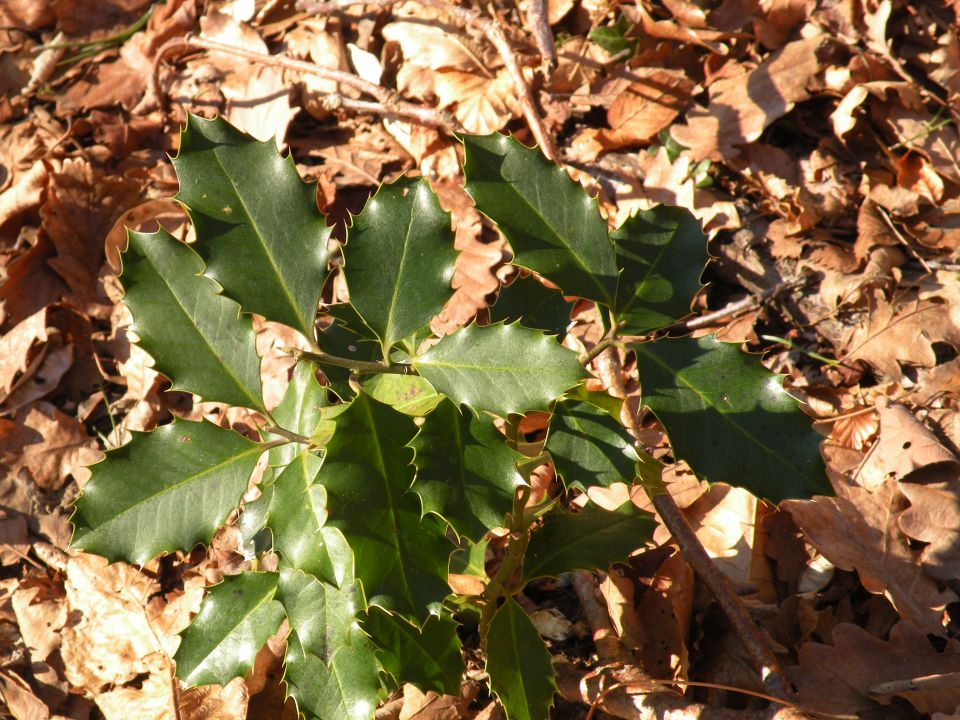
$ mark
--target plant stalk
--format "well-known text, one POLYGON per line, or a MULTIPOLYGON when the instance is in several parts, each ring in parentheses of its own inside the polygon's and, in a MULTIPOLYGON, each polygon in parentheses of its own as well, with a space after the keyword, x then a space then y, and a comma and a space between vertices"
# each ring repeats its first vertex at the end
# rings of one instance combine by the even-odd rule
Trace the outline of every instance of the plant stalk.
POLYGON ((412 365, 403 363, 389 363, 374 361, 366 361, 340 357, 321 351, 306 351, 298 348, 284 347, 282 351, 292 356, 298 361, 304 361, 319 365, 331 365, 348 369, 356 374, 381 373, 408 375, 416 374, 412 365))

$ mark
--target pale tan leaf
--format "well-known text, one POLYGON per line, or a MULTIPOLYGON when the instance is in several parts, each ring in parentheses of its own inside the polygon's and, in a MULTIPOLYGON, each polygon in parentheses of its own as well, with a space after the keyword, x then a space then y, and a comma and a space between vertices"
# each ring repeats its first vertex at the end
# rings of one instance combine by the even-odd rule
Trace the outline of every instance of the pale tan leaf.
POLYGON ((645 143, 652 139, 663 129, 669 126, 686 106, 696 85, 681 73, 662 69, 640 68, 631 71, 632 75, 638 76, 626 90, 619 95, 608 110, 607 119, 611 129, 603 133, 602 141, 614 147, 645 143))
POLYGON ((441 107, 453 107, 454 115, 468 133, 487 134, 500 130, 513 115, 513 109, 516 104, 513 82, 508 72, 502 68, 493 79, 477 74, 450 70, 438 71, 434 77, 434 89, 441 107))

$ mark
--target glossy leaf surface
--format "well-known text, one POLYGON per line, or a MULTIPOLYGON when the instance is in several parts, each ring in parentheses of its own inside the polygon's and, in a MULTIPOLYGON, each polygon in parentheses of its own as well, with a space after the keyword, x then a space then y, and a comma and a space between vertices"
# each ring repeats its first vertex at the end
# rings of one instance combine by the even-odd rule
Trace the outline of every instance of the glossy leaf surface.
POLYGON ((289 694, 296 701, 298 709, 308 720, 372 720, 380 698, 379 665, 376 660, 374 647, 361 631, 353 630, 350 644, 340 647, 329 664, 304 649, 296 633, 291 633, 287 641, 284 679, 289 694))
POLYGON ((487 411, 503 417, 510 413, 518 413, 547 408, 548 404, 577 382, 582 373, 576 354, 558 345, 553 337, 516 325, 499 325, 487 326, 470 325, 445 337, 414 360, 415 369, 437 389, 459 405, 466 405, 478 411, 487 411))
POLYGON ((75 506, 73 547, 104 556, 113 561, 121 560, 141 565, 162 553, 178 550, 188 551, 197 543, 207 543, 232 510, 238 505, 262 448, 238 434, 206 422, 177 421, 148 433, 134 433, 130 443, 107 453, 106 459, 92 467, 92 474, 75 506))
POLYGON ((313 325, 327 269, 327 242, 330 231, 316 205, 316 186, 301 182, 292 157, 281 158, 273 141, 259 142, 220 119, 207 120, 188 113, 187 125, 181 136, 179 155, 172 160, 181 185, 177 199, 186 205, 197 232, 196 248, 207 264, 205 274, 220 283, 227 295, 239 302, 245 313, 256 313, 294 328, 312 339, 313 325))
POLYGON ((255 335, 249 318, 239 316, 240 308, 235 302, 219 294, 216 283, 201 275, 203 263, 193 250, 162 229, 153 234, 128 232, 128 248, 123 254, 123 269, 121 280, 125 290, 124 300, 134 319, 131 329, 140 339, 138 344, 154 358, 156 369, 171 380, 171 389, 196 393, 206 400, 263 410, 259 357, 255 349, 255 335))
POLYGON ((362 213, 355 218, 344 253, 351 303, 368 326, 376 332, 381 341, 384 357, 388 356, 389 348, 428 323, 439 312, 452 292, 451 284, 456 256, 449 214, 442 210, 426 179, 402 179, 390 185, 383 185, 367 203, 362 213))
POLYGON ((556 404, 550 423, 545 449, 552 457, 557 473, 568 487, 575 483, 585 488, 596 485, 607 487, 616 482, 631 482, 634 475, 634 467, 637 457, 632 438, 623 426, 606 411, 588 402, 564 401, 556 404))
POLYGON ((630 501, 614 511, 607 511, 591 503, 575 514, 560 510, 553 511, 545 517, 543 526, 532 535, 525 558, 523 573, 524 584, 540 577, 557 577, 567 572, 580 569, 606 569, 611 563, 625 559, 633 551, 644 546, 652 537, 656 524, 652 515, 635 507, 630 501))
POLYGON ((340 647, 350 644, 356 627, 356 615, 363 606, 361 594, 358 587, 352 581, 339 588, 299 571, 284 569, 280 571, 280 578, 276 597, 286 612, 292 632, 296 633, 299 642, 305 651, 328 663, 340 647))
POLYGON ((380 608, 372 607, 363 623, 363 627, 378 647, 377 656, 381 664, 398 682, 411 682, 424 692, 431 690, 439 694, 459 695, 461 677, 466 668, 461 655, 456 623, 449 617, 432 615, 418 628, 404 619, 386 612, 380 608))
POLYGON ((258 651, 270 636, 276 632, 284 618, 284 609, 274 598, 278 581, 277 573, 244 572, 238 575, 226 577, 221 583, 213 587, 205 598, 197 615, 182 635, 182 640, 175 657, 177 677, 189 685, 219 684, 224 686, 234 677, 244 676, 252 667, 258 651))
POLYGON ((708 259, 706 238, 697 219, 685 208, 660 205, 649 210, 638 212, 611 233, 616 249, 618 265, 622 270, 617 291, 616 318, 625 324, 621 332, 625 335, 640 335, 671 324, 689 313, 691 302, 700 285, 699 278, 708 259))
POLYGON ((760 364, 759 357, 742 352, 737 344, 718 342, 713 335, 700 338, 665 339, 632 345, 637 357, 644 402, 665 426, 675 453, 687 462, 695 472, 712 482, 725 482, 746 488, 756 495, 776 502, 790 498, 808 498, 815 494, 832 494, 819 454, 820 437, 812 428, 810 419, 799 410, 797 402, 782 389, 782 377, 768 371, 760 364))
POLYGON ((596 200, 592 198, 558 166, 546 160, 538 149, 527 148, 508 136, 493 134, 486 136, 464 136, 466 189, 480 211, 495 221, 513 249, 515 264, 535 271, 557 284, 566 294, 592 299, 612 305, 616 289, 617 271, 613 246, 608 236, 607 226, 600 214, 596 200))
MULTIPOLYGON (((315 368, 308 363, 297 363, 280 403, 273 411, 273 418, 278 426, 307 437, 311 437, 321 420, 324 408, 329 406, 326 389, 320 385, 315 376, 315 368)), ((288 443, 270 450, 270 464, 272 470, 280 470, 300 454, 301 448, 297 443, 288 443)), ((280 437, 267 433, 265 440, 276 440, 280 437)))
POLYGON ((292 461, 274 482, 267 524, 272 533, 274 549, 280 554, 284 565, 301 570, 327 582, 339 585, 353 577, 353 556, 342 534, 337 529, 325 526, 327 515, 327 500, 325 487, 314 483, 323 461, 313 453, 304 451, 292 461))
POLYGON ((331 511, 327 523, 341 530, 354 554, 357 577, 361 580, 368 602, 423 619, 449 592, 446 582, 448 558, 453 549, 445 535, 443 524, 432 516, 421 517, 420 500, 408 491, 413 480, 413 452, 407 445, 416 431, 413 419, 361 393, 337 419, 336 431, 327 446, 326 456, 316 482, 326 487, 331 511))
POLYGON ((502 526, 505 514, 511 510, 515 488, 524 482, 515 465, 523 457, 507 445, 506 439, 495 427, 492 418, 486 415, 476 416, 469 410, 462 413, 446 398, 433 412, 426 416, 418 434, 411 444, 416 452, 415 461, 417 476, 412 489, 421 497, 424 512, 434 513, 448 522, 458 534, 477 542, 489 529, 502 526))
POLYGON ((547 648, 528 616, 512 598, 508 598, 495 614, 489 628, 486 647, 487 651, 486 667, 492 691, 497 695, 506 713, 508 720, 546 720, 556 689, 555 674, 547 648))
POLYGON ((489 307, 490 318, 492 322, 518 322, 525 327, 539 329, 556 335, 561 338, 566 334, 566 328, 571 324, 571 314, 574 304, 566 300, 560 292, 549 288, 531 276, 517 277, 510 285, 501 287, 495 304, 489 307))

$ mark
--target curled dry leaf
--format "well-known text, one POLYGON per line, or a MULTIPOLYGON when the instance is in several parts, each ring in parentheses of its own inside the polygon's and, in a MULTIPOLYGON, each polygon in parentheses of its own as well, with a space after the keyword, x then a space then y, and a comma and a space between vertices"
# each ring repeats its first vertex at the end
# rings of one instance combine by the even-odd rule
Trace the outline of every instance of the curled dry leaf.
POLYGON ((791 110, 795 104, 809 98, 808 84, 826 66, 828 54, 836 45, 824 35, 792 42, 767 57, 759 66, 736 77, 720 79, 709 87, 710 100, 706 109, 696 108, 688 112, 685 125, 675 125, 670 132, 676 141, 687 148, 695 160, 706 158, 716 160, 736 156, 740 147, 756 140, 768 125, 791 110))
POLYGON ((789 512, 810 543, 835 565, 843 570, 856 570, 864 587, 869 591, 887 597, 903 619, 908 620, 929 633, 940 635, 945 633, 941 620, 944 608, 957 597, 951 590, 941 591, 933 579, 924 573, 919 563, 919 553, 911 548, 908 539, 899 528, 897 519, 904 506, 896 480, 889 479, 873 492, 854 486, 841 486, 837 488, 841 495, 833 498, 818 497, 813 500, 787 500, 780 506, 789 512))
POLYGON ((653 139, 663 129, 669 126, 686 106, 696 87, 695 83, 678 71, 653 68, 639 68, 631 71, 632 84, 616 97, 607 112, 607 119, 611 129, 602 131, 600 141, 611 147, 620 147, 646 143, 653 139))
MULTIPOLYGON (((799 666, 791 670, 791 677, 798 685, 800 701, 804 707, 824 713, 865 716, 878 713, 890 717, 889 697, 876 697, 870 690, 882 683, 960 670, 960 644, 955 640, 949 641, 941 653, 932 646, 923 630, 905 621, 893 626, 888 640, 883 640, 856 625, 844 623, 836 626, 833 632, 832 645, 810 642, 801 646, 799 653, 799 666)), ((912 702, 909 691, 901 696, 912 702)))

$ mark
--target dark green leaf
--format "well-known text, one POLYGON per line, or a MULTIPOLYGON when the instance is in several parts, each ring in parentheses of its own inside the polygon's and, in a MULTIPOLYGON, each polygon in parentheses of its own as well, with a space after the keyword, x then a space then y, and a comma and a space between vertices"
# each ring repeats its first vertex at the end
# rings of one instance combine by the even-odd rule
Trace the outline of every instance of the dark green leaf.
POLYGON ((466 405, 478 411, 487 411, 503 417, 510 413, 518 413, 547 408, 548 404, 577 382, 584 375, 575 353, 558 345, 553 337, 513 324, 487 326, 470 325, 447 336, 414 360, 414 368, 439 391, 445 394, 458 405, 466 405))
POLYGON ((626 35, 633 25, 621 14, 615 23, 592 30, 589 34, 589 39, 596 43, 613 56, 626 50, 631 51, 626 58, 621 58, 621 61, 628 59, 636 52, 639 41, 635 38, 627 38, 626 35))
POLYGON ((388 360, 390 347, 428 323, 439 312, 452 292, 451 283, 456 255, 449 213, 444 212, 426 179, 413 180, 405 178, 390 185, 383 185, 367 203, 362 213, 355 218, 344 254, 351 303, 369 327, 373 329, 381 340, 383 356, 388 360))
POLYGON ((331 513, 327 523, 340 529, 354 553, 356 572, 369 602, 423 619, 450 593, 446 582, 448 558, 453 549, 445 535, 444 526, 432 516, 423 517, 419 499, 408 491, 413 479, 413 451, 406 447, 417 429, 412 419, 361 393, 337 419, 336 431, 327 446, 327 453, 316 482, 327 488, 331 513))
POLYGON ((638 456, 632 438, 621 423, 604 410, 587 402, 565 401, 556 403, 550 425, 545 450, 550 453, 557 473, 568 487, 575 484, 585 488, 597 485, 607 487, 616 482, 631 482, 634 476, 634 466, 638 456))
POLYGON ((322 464, 321 458, 304 450, 277 478, 272 488, 272 497, 267 524, 273 534, 273 548, 280 554, 285 566, 302 570, 320 579, 338 586, 353 579, 353 556, 341 532, 335 528, 324 526, 327 516, 326 490, 323 486, 313 484, 322 464))
POLYGON ((372 644, 359 629, 352 631, 351 644, 340 647, 329 664, 324 663, 319 657, 304 650, 296 633, 290 633, 285 656, 285 679, 288 693, 296 702, 298 710, 309 720, 372 720, 379 700, 379 667, 372 644))
POLYGON ((75 504, 73 547, 118 561, 141 565, 162 553, 178 549, 186 551, 199 543, 207 543, 240 500, 263 448, 238 434, 206 422, 177 421, 148 433, 134 433, 130 443, 107 453, 107 459, 92 467, 92 475, 75 504))
POLYGON ((571 322, 571 313, 574 303, 566 301, 559 291, 550 289, 531 276, 517 277, 510 285, 501 287, 496 303, 489 308, 491 322, 518 322, 524 327, 540 329, 562 338, 571 322))
POLYGON ((727 482, 747 489, 756 495, 776 502, 790 498, 808 498, 815 494, 832 494, 819 454, 820 436, 812 430, 810 419, 798 410, 797 402, 782 389, 782 377, 768 371, 760 364, 759 357, 742 352, 737 344, 720 343, 712 335, 699 338, 666 339, 632 345, 637 356, 644 402, 664 425, 676 454, 687 462, 695 472, 712 482, 727 482))
POLYGON ((535 271, 555 283, 567 294, 613 304, 617 280, 617 270, 613 247, 608 236, 607 226, 600 214, 596 200, 592 198, 557 165, 546 160, 539 150, 527 148, 512 138, 497 133, 486 136, 464 135, 466 190, 473 198, 478 209, 497 223, 513 250, 515 264, 535 271))
POLYGON ((213 587, 201 605, 200 611, 182 635, 182 640, 175 657, 177 677, 188 685, 227 684, 232 678, 243 676, 251 669, 259 649, 276 632, 284 618, 284 609, 274 598, 278 580, 277 573, 245 572, 239 575, 226 577, 223 582, 213 587))
POLYGON ((706 238, 698 221, 684 208, 661 205, 633 215, 611 234, 614 241, 621 273, 617 292, 616 318, 625 324, 621 331, 624 335, 640 335, 671 324, 689 313, 692 298, 700 287, 699 278, 708 259, 706 238))
POLYGON ((420 629, 402 618, 373 606, 363 623, 363 628, 370 634, 378 648, 377 656, 383 668, 395 678, 399 684, 410 682, 425 692, 432 690, 438 694, 459 695, 461 677, 466 668, 462 658, 456 624, 450 617, 430 615, 420 629))
POLYGON ((206 274, 217 281, 228 295, 239 302, 244 312, 260 314, 271 320, 287 324, 311 339, 320 295, 327 271, 327 243, 330 231, 316 205, 316 188, 300 180, 292 157, 281 158, 273 141, 259 142, 229 125, 221 117, 210 121, 188 113, 186 129, 182 132, 179 155, 173 160, 181 185, 177 199, 186 205, 197 232, 196 249, 207 263, 206 274))
POLYGON ((476 416, 470 411, 463 413, 449 400, 444 400, 424 421, 419 433, 411 444, 416 452, 415 461, 417 476, 412 489, 421 497, 424 512, 432 512, 449 522, 459 535, 477 541, 490 529, 503 526, 504 515, 511 510, 515 488, 524 483, 515 465, 523 456, 509 447, 504 436, 494 426, 492 418, 486 415, 476 416))
POLYGON ((548 651, 534 626, 526 614, 512 598, 508 598, 495 614, 489 628, 486 640, 487 657, 486 666, 491 688, 500 701, 509 720, 546 720, 556 689, 555 674, 548 651))
POLYGON ((131 328, 140 338, 139 344, 155 359, 155 368, 171 380, 171 389, 196 393, 206 400, 263 410, 259 359, 255 347, 255 337, 250 318, 239 318, 240 307, 233 301, 219 294, 216 284, 202 275, 203 263, 194 251, 162 229, 154 234, 128 232, 128 248, 123 255, 123 270, 121 278, 125 291, 124 301, 130 309, 134 322, 131 328))
POLYGON ((624 560, 633 551, 644 546, 652 537, 656 524, 652 515, 637 508, 629 501, 615 511, 606 511, 590 503, 576 514, 560 510, 554 511, 545 517, 543 526, 532 535, 525 558, 522 583, 527 583, 539 577, 557 577, 567 572, 580 569, 605 569, 613 562, 624 560))
POLYGON ((355 631, 357 614, 363 606, 362 597, 358 587, 352 583, 345 584, 341 589, 298 571, 285 569, 280 571, 280 580, 276 597, 286 611, 291 630, 295 634, 305 651, 328 663, 340 647, 351 644, 355 631))

